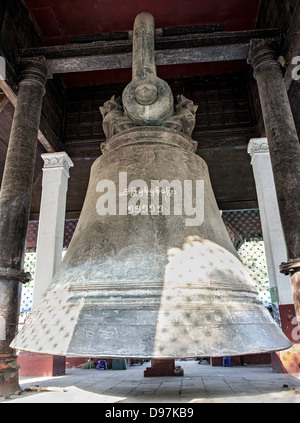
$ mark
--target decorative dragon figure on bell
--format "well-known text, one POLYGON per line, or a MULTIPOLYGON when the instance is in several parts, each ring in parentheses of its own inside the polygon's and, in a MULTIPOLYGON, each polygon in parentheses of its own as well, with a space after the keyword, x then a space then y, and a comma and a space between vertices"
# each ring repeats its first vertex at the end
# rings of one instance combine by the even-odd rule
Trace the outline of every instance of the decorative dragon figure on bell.
MULTIPOLYGON (((115 135, 125 130, 139 125, 132 121, 122 106, 121 96, 116 98, 114 94, 111 99, 105 102, 104 105, 99 108, 103 118, 103 129, 107 140, 108 140, 115 135)), ((178 95, 176 98, 177 102, 175 109, 174 114, 172 115, 164 121, 160 122, 158 126, 166 127, 185 134, 190 137, 194 129, 196 121, 196 112, 198 107, 193 102, 182 95, 178 95)))

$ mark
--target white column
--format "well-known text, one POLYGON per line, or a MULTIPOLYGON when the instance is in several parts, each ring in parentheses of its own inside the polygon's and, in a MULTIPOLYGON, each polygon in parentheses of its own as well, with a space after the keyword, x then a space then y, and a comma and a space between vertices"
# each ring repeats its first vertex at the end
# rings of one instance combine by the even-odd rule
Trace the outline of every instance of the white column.
POLYGON ((38 234, 35 278, 33 296, 33 308, 35 308, 49 285, 58 267, 61 262, 63 245, 65 216, 66 202, 66 195, 68 186, 69 168, 73 166, 73 162, 65 152, 60 152, 56 153, 48 153, 40 155, 44 161, 42 187, 42 193, 40 209, 38 234))
POLYGON ((270 283, 270 287, 275 289, 277 293, 278 305, 289 304, 293 304, 293 299, 290 281, 291 280, 279 272, 279 265, 283 262, 287 262, 287 255, 284 236, 281 224, 273 175, 270 158, 267 138, 259 138, 257 139, 251 139, 248 146, 248 152, 252 158, 251 163, 253 168, 262 227, 263 236, 265 247, 267 264, 270 283))

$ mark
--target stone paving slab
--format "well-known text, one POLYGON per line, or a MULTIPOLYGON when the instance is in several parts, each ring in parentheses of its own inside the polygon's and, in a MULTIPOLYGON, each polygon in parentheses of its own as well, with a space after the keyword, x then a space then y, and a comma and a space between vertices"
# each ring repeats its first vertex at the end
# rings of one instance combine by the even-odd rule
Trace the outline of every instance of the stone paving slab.
POLYGON ((0 398, 1 404, 24 403, 98 403, 108 404, 117 403, 179 403, 239 403, 243 402, 256 403, 284 402, 289 403, 300 403, 300 375, 283 374, 275 373, 269 366, 213 367, 205 363, 199 365, 197 361, 176 362, 184 369, 184 377, 164 377, 144 378, 143 372, 151 363, 146 363, 142 366, 132 366, 125 370, 96 370, 68 369, 66 375, 49 378, 21 378, 20 382, 23 393, 19 396, 13 396, 9 399, 0 398), (40 391, 26 392, 25 389, 36 385, 40 391))

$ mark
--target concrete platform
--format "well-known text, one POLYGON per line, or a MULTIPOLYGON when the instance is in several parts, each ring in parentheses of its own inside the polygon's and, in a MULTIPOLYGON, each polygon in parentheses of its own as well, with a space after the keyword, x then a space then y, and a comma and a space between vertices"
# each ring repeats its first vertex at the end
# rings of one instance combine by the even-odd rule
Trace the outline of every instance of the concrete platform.
POLYGON ((175 363, 184 369, 184 377, 162 377, 144 378, 143 373, 150 363, 132 366, 125 370, 94 370, 73 369, 67 370, 67 375, 48 378, 21 378, 20 382, 23 390, 34 386, 36 391, 24 392, 19 396, 12 396, 8 399, 0 398, 1 404, 24 403, 97 403, 102 404, 141 403, 173 403, 179 408, 178 404, 217 403, 300 403, 300 375, 274 373, 270 366, 213 367, 205 362, 199 365, 197 361, 181 361, 175 363))

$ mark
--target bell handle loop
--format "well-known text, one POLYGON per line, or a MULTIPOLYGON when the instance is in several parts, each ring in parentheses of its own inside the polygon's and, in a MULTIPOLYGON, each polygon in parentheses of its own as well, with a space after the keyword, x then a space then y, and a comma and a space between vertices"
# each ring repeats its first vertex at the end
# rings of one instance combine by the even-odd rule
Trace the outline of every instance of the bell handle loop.
POLYGON ((146 79, 150 76, 156 76, 154 41, 155 25, 154 18, 149 12, 143 12, 138 14, 136 18, 134 23, 133 34, 133 54, 132 75, 132 79, 138 78, 141 79, 146 79))

